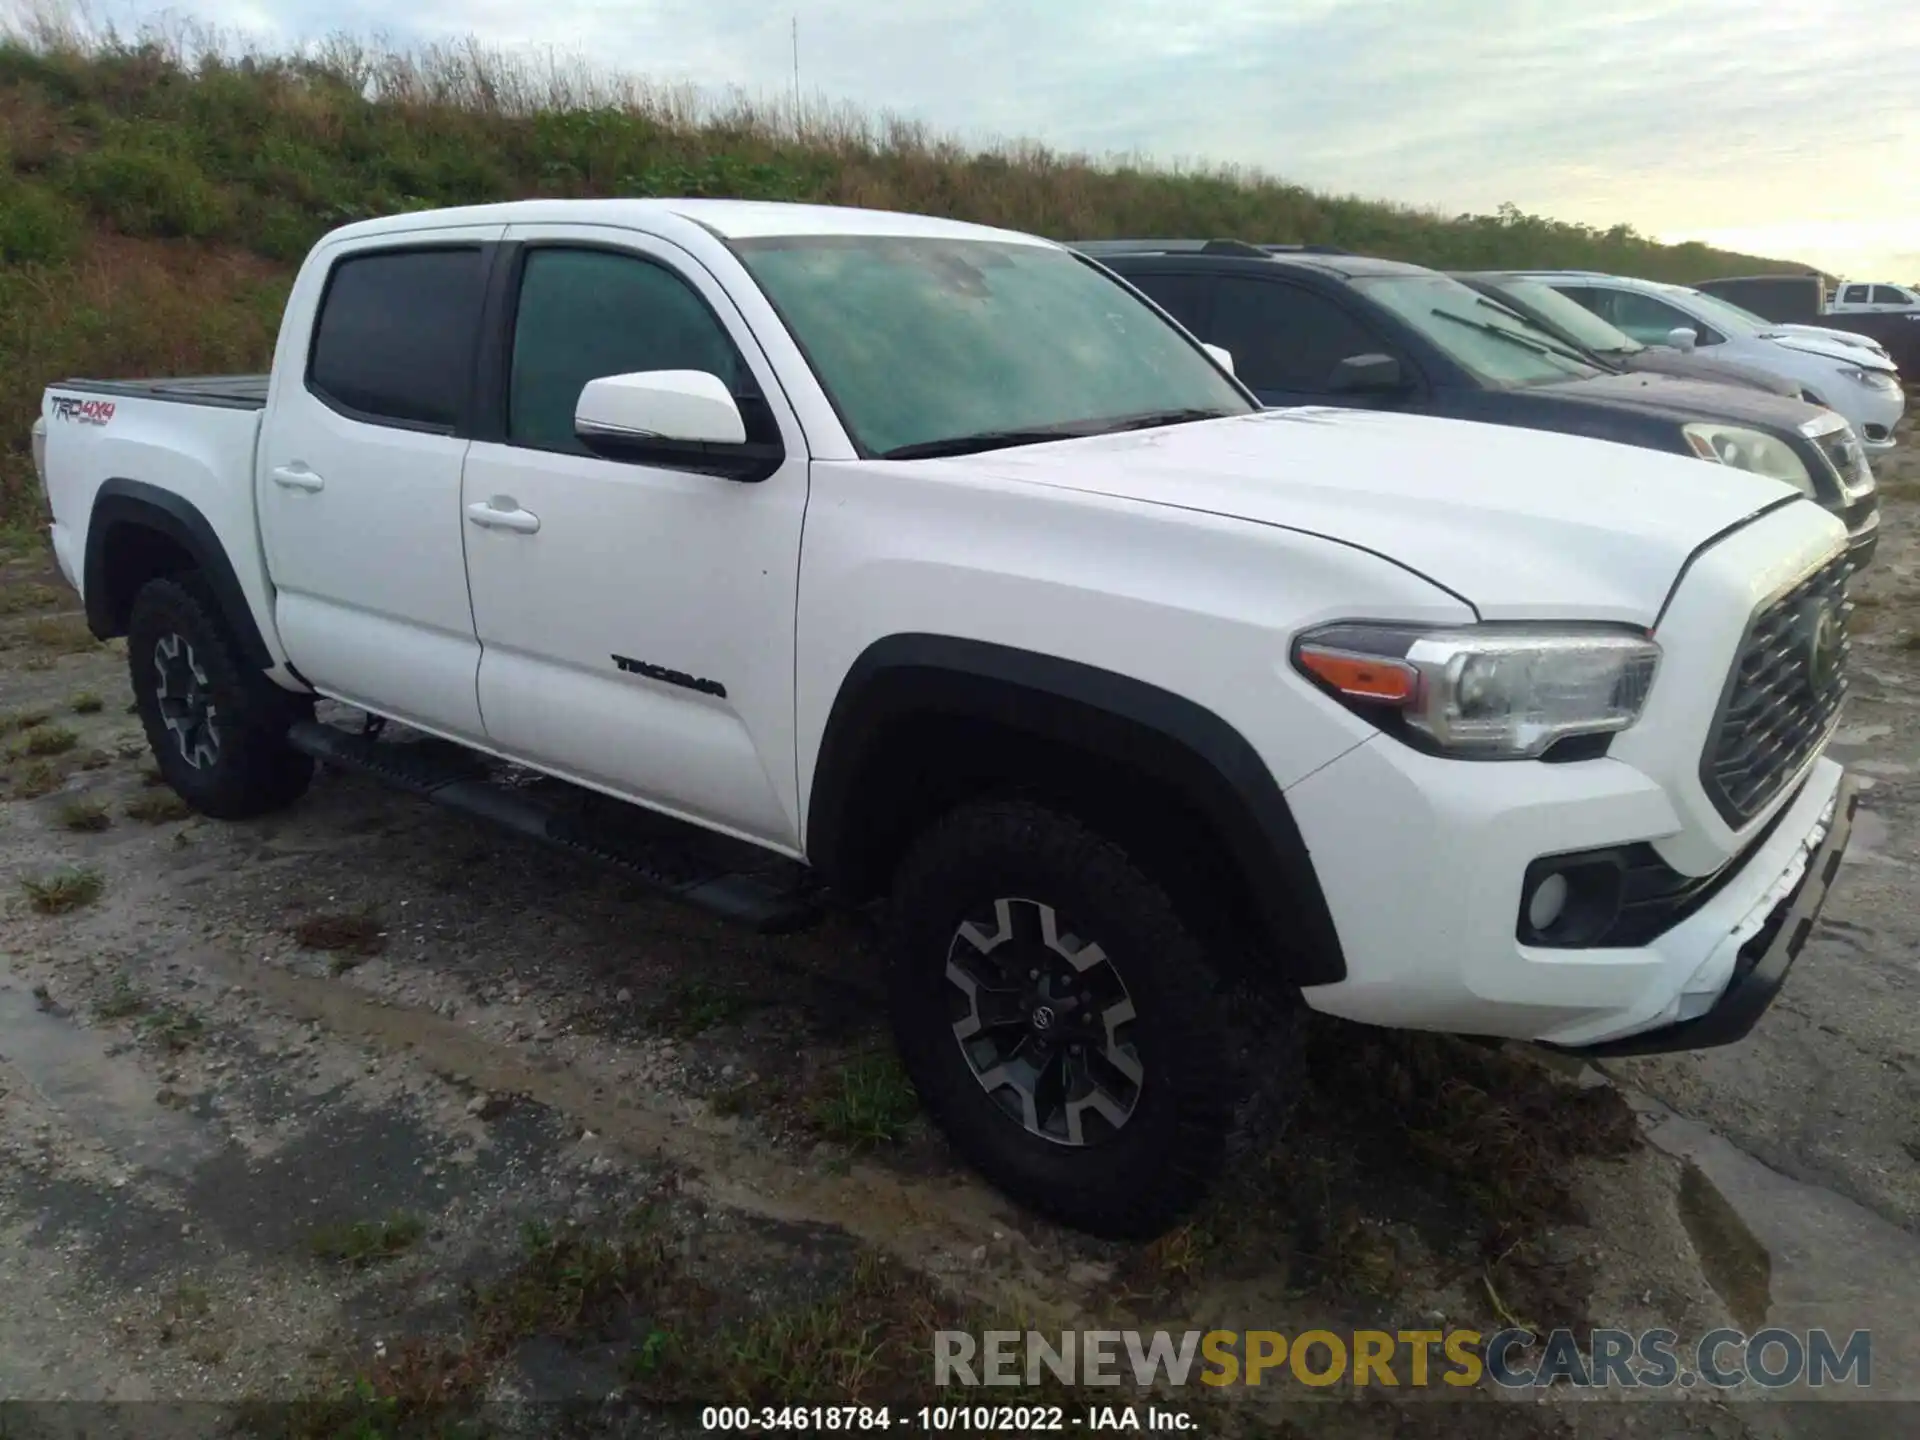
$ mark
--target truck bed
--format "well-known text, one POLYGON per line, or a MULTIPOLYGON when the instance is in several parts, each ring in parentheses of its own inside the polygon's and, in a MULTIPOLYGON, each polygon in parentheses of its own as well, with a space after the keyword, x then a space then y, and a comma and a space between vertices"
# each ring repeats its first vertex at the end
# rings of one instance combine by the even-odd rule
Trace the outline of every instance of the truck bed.
POLYGON ((259 374, 120 380, 69 379, 51 386, 51 390, 73 389, 92 393, 232 409, 262 410, 265 405, 270 376, 259 374))

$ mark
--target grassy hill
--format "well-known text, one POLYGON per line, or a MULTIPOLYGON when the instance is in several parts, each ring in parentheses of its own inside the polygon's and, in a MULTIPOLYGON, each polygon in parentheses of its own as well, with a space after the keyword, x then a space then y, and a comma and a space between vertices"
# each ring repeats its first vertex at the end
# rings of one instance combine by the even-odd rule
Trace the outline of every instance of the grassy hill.
POLYGON ((243 55, 184 39, 99 37, 44 23, 0 37, 0 525, 30 523, 34 507, 27 435, 43 384, 64 375, 117 376, 265 368, 291 270, 315 238, 337 223, 395 210, 533 196, 698 195, 820 201, 940 213, 1063 237, 1185 234, 1328 243, 1435 266, 1562 265, 1681 280, 1788 267, 1699 245, 1661 246, 1622 225, 1604 231, 1518 213, 1451 217, 1356 197, 1321 194, 1265 176, 1229 170, 1199 173, 1095 161, 1022 143, 972 150, 905 123, 838 110, 799 115, 563 69, 536 70, 467 47, 404 56, 337 40, 300 56, 243 55))

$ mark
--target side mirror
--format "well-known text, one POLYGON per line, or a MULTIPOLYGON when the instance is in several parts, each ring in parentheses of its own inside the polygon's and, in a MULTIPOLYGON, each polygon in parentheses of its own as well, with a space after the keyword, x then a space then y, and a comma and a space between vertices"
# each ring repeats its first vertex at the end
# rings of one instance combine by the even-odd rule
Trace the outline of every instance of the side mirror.
POLYGON ((1235 374, 1234 358, 1231 351, 1218 345, 1202 342, 1202 348, 1229 374, 1235 374))
POLYGON ((1665 341, 1667 345, 1684 353, 1695 349, 1698 342, 1698 331, 1690 327, 1676 327, 1668 332, 1665 341))
POLYGON ((1368 353, 1346 357, 1335 366, 1327 388, 1334 393, 1385 393, 1403 388, 1404 380, 1401 365, 1395 357, 1379 353, 1368 353))
POLYGON ((723 380, 709 371, 661 370, 600 377, 586 383, 577 401, 574 420, 575 434, 591 453, 607 459, 704 473, 754 482, 773 474, 785 457, 780 443, 750 441, 741 407, 723 380))

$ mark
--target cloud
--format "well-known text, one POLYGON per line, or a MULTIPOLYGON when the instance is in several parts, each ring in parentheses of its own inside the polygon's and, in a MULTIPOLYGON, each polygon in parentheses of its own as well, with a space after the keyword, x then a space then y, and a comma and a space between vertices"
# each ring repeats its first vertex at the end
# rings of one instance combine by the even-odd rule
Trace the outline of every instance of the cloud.
POLYGON ((1460 210, 1487 210, 1501 202, 1597 224, 1626 220, 1651 233, 1752 232, 1803 223, 1872 227, 1871 255, 1920 250, 1920 203, 1908 198, 1920 134, 1920 14, 1909 0, 1691 0, 1614 0, 1582 7, 1555 0, 796 0, 543 0, 420 0, 401 11, 366 0, 207 0, 195 14, 284 38, 382 30, 403 44, 472 36, 490 45, 551 49, 664 79, 781 96, 792 87, 791 23, 797 14, 803 91, 870 109, 900 112, 970 137, 1032 137, 1059 148, 1253 166, 1320 188, 1460 210))

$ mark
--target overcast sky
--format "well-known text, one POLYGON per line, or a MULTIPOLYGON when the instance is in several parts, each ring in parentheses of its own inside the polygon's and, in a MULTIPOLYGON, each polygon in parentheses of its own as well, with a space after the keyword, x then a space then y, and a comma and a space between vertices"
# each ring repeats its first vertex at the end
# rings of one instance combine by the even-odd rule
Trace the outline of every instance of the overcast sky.
MULTIPOLYGON (((802 92, 912 115, 962 135, 1031 137, 1062 149, 1248 164, 1312 186, 1458 210, 1490 210, 1504 200, 1544 214, 1806 260, 1850 276, 1920 281, 1920 0, 1208 0, 407 0, 202 0, 173 11, 285 40, 345 29, 405 43, 471 36, 492 45, 554 48, 670 81, 790 93, 796 15, 802 92)), ((158 14, 136 1, 95 7, 96 14, 158 14)))

